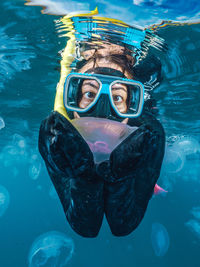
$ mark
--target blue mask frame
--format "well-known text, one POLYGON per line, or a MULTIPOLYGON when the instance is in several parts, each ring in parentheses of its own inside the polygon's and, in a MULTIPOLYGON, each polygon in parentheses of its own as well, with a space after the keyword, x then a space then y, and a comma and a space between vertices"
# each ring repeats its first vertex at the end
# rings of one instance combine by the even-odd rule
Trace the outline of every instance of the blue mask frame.
POLYGON ((141 115, 144 103, 144 87, 142 83, 141 82, 119 77, 100 74, 75 73, 70 73, 66 78, 64 86, 63 98, 63 102, 65 107, 67 111, 75 111, 79 113, 84 113, 90 110, 97 102, 102 94, 108 95, 109 97, 110 103, 113 109, 119 117, 126 118, 135 118, 141 115), (74 107, 70 105, 69 104, 68 99, 68 95, 73 94, 73 86, 71 89, 70 82, 72 81, 72 77, 73 78, 89 79, 96 80, 100 86, 93 102, 92 102, 85 108, 74 107), (137 110, 134 110, 136 114, 125 113, 121 113, 117 108, 114 103, 112 95, 112 86, 116 83, 122 83, 128 86, 128 85, 137 86, 139 89, 139 99, 138 106, 137 110))

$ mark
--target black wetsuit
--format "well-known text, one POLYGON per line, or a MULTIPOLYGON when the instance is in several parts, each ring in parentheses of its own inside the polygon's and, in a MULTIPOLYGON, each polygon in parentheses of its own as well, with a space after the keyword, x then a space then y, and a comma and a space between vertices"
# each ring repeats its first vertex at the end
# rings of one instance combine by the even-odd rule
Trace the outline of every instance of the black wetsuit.
POLYGON ((140 223, 145 213, 148 203, 152 196, 156 182, 159 177, 162 162, 164 154, 165 140, 164 130, 158 120, 151 114, 145 111, 139 119, 132 119, 128 121, 131 126, 136 126, 139 128, 113 150, 110 156, 110 160, 104 162, 96 166, 93 160, 93 155, 84 139, 67 119, 57 112, 53 112, 50 116, 43 121, 40 128, 39 141, 39 150, 46 164, 49 174, 58 194, 68 221, 75 232, 85 237, 93 237, 97 236, 101 226, 104 214, 105 214, 111 230, 114 235, 121 236, 131 233, 140 223))

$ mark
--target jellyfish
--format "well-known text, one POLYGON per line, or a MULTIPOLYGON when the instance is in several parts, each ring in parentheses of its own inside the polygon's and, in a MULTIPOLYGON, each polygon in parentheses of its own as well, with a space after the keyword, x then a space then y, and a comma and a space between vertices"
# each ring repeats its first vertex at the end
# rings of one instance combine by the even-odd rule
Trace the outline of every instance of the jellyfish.
POLYGON ((193 154, 200 153, 200 144, 195 138, 191 137, 184 137, 174 143, 173 145, 173 149, 176 150, 180 151, 186 156, 192 155, 193 154))
POLYGON ((192 232, 196 234, 199 239, 200 237, 200 208, 198 205, 197 207, 193 207, 191 211, 190 212, 193 216, 196 219, 192 219, 185 223, 185 224, 192 232))
POLYGON ((29 176, 32 178, 30 179, 36 180, 38 177, 40 173, 41 165, 39 164, 33 164, 33 165, 29 167, 29 176))
POLYGON ((35 180, 39 177, 41 170, 42 165, 41 164, 41 160, 40 162, 39 158, 37 154, 33 154, 30 161, 29 171, 29 175, 31 179, 35 180))
POLYGON ((162 224, 158 223, 153 223, 152 225, 151 240, 153 248, 154 251, 156 256, 160 257, 164 256, 167 252, 169 247, 169 242, 170 242, 168 233, 166 229, 162 224))
POLYGON ((10 197, 8 192, 6 188, 4 186, 0 185, 0 216, 4 216, 3 215, 8 207, 10 201, 10 197))
POLYGON ((164 168, 166 172, 171 173, 177 173, 181 171, 183 167, 185 162, 185 158, 181 151, 177 149, 177 151, 174 147, 172 148, 166 148, 165 157, 164 155, 163 164, 163 168, 164 168))
POLYGON ((192 219, 185 223, 185 224, 190 230, 192 232, 199 238, 200 238, 200 225, 199 221, 195 220, 196 219, 192 219))
POLYGON ((114 121, 110 121, 106 119, 102 118, 80 118, 72 120, 72 123, 77 129, 89 145, 90 149, 93 153, 95 162, 98 163, 109 159, 111 152, 127 137, 138 128, 136 127, 132 127, 126 124, 121 123, 114 121))
POLYGON ((56 231, 50 231, 38 237, 34 242, 30 250, 30 252, 28 258, 29 263, 29 267, 61 267, 65 266, 69 262, 72 257, 74 250, 74 243, 72 239, 68 237, 64 234, 56 231))
POLYGON ((2 150, 1 157, 5 167, 11 167, 16 166, 16 163, 21 164, 27 157, 28 159, 28 155, 26 147, 26 143, 25 138, 17 134, 14 134, 12 138, 12 142, 9 145, 5 146, 2 150))
POLYGON ((173 149, 180 152, 185 159, 184 168, 183 178, 186 180, 190 179, 197 180, 198 180, 200 171, 200 166, 199 162, 200 158, 200 143, 195 138, 191 137, 183 137, 177 141, 173 144, 173 149))
POLYGON ((200 220, 200 207, 193 207, 191 211, 191 213, 196 219, 200 220))

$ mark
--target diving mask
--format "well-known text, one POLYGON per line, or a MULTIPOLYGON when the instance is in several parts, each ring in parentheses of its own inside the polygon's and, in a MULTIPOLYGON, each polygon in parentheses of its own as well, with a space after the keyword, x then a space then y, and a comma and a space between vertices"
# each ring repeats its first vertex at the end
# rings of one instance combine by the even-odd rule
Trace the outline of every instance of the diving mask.
MULTIPOLYGON (((108 102, 112 109, 113 109, 117 116, 124 118, 134 118, 140 116, 143 107, 144 99, 144 86, 140 82, 129 79, 107 75, 100 74, 72 73, 66 77, 64 88, 63 100, 65 108, 70 111, 75 111, 83 115, 89 112, 97 106, 100 101, 101 103, 101 112, 103 112, 102 109, 108 106, 108 102)), ((101 117, 108 117, 106 116, 98 116, 101 117)))

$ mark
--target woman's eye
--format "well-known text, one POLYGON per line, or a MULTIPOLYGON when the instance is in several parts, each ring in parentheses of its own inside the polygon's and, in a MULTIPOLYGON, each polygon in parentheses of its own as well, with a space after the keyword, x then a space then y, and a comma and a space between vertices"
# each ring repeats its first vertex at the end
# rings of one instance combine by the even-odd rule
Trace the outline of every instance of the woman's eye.
POLYGON ((113 98, 114 102, 122 102, 123 98, 122 97, 118 95, 114 95, 113 98))
POLYGON ((91 99, 95 98, 96 94, 92 92, 85 92, 84 95, 86 98, 91 99))

